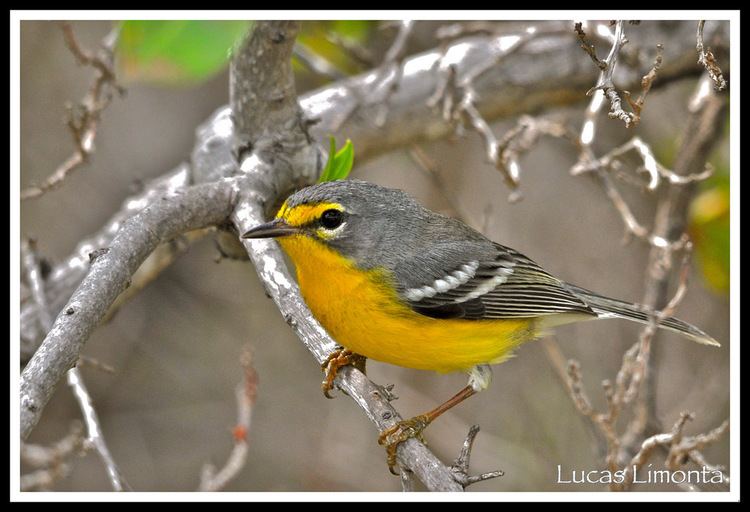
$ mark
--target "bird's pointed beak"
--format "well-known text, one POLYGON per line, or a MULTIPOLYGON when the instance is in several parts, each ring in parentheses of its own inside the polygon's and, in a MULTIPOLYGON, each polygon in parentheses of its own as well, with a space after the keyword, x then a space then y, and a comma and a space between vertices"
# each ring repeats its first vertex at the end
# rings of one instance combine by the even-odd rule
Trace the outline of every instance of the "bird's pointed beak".
POLYGON ((275 238, 291 235, 299 233, 299 228, 289 225, 281 218, 277 218, 272 221, 262 224, 253 228, 242 234, 241 238, 246 239, 275 238))

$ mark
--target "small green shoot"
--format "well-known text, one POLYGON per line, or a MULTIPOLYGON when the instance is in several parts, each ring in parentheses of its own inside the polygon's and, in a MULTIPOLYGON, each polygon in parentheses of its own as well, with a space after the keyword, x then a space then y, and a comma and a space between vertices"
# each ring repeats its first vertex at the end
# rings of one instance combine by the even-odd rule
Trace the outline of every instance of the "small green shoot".
POLYGON ((332 135, 330 138, 330 147, 328 160, 320 176, 318 183, 330 181, 346 179, 352 169, 354 160, 354 151, 352 142, 348 138, 342 148, 336 151, 336 144, 335 139, 332 135))

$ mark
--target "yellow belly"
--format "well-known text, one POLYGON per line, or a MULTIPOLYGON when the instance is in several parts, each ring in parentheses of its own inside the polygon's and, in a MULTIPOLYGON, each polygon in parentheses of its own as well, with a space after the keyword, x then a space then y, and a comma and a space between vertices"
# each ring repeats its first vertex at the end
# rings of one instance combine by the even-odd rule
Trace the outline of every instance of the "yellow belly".
POLYGON ((494 320, 435 319, 416 313, 399 299, 392 287, 387 284, 389 277, 384 270, 357 270, 352 263, 311 238, 298 235, 279 239, 282 246, 296 264, 298 280, 303 297, 317 319, 339 344, 368 358, 405 367, 446 372, 469 369, 478 364, 499 362, 507 358, 515 347, 538 336, 533 321, 527 319, 494 320))

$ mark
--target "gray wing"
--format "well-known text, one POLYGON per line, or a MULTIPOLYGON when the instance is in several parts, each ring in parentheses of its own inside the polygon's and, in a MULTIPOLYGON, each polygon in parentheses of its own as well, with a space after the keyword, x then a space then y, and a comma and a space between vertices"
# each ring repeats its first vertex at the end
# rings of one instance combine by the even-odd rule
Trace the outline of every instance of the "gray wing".
POLYGON ((513 318, 523 318, 564 313, 596 314, 583 300, 566 287, 564 282, 551 275, 530 259, 516 251, 498 244, 456 243, 449 246, 441 245, 429 253, 413 257, 400 263, 395 270, 400 285, 399 292, 402 299, 417 313, 436 318, 494 319, 513 318))

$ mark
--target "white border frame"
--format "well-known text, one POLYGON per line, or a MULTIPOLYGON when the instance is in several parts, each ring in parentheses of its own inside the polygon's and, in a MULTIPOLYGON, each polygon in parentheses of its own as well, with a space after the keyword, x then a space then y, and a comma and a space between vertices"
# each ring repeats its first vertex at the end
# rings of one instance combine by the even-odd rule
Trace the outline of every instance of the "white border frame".
POLYGON ((693 501, 739 501, 740 477, 739 443, 740 425, 739 375, 740 349, 739 299, 740 267, 740 181, 739 175, 740 163, 739 115, 740 109, 740 10, 658 10, 638 11, 582 10, 520 11, 478 10, 474 11, 426 10, 383 11, 311 10, 289 11, 268 10, 258 11, 203 11, 199 10, 165 11, 54 10, 44 11, 15 10, 10 12, 10 74, 11 78, 10 111, 11 176, 10 229, 10 276, 11 282, 10 315, 11 334, 10 347, 10 394, 11 414, 10 437, 10 501, 332 501, 563 501, 693 501), (730 63, 733 70, 730 89, 730 397, 730 451, 731 483, 729 492, 634 492, 620 493, 598 492, 477 492, 462 493, 332 492, 247 492, 243 493, 157 492, 113 493, 106 492, 24 493, 19 492, 20 463, 18 386, 21 373, 16 360, 19 349, 20 290, 18 285, 20 274, 20 23, 25 20, 176 19, 279 19, 284 18, 305 20, 324 19, 401 19, 406 18, 440 20, 508 19, 523 20, 546 19, 623 19, 730 20, 730 63))

